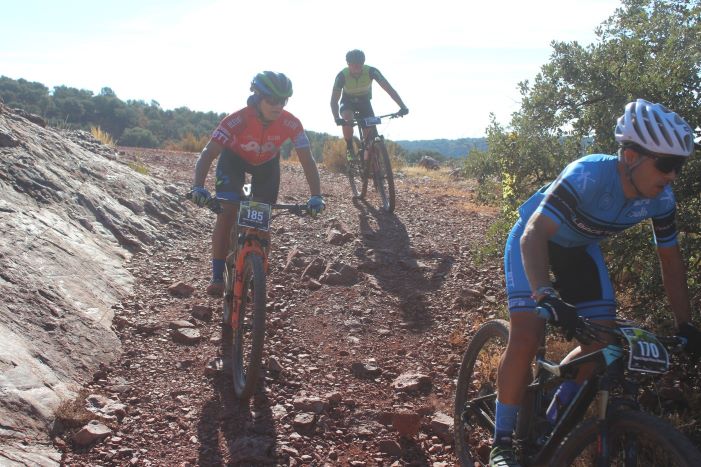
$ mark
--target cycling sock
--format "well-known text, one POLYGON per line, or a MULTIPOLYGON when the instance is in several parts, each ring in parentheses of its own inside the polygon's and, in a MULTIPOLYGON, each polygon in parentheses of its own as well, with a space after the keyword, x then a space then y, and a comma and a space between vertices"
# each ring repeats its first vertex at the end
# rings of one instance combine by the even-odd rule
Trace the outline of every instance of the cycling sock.
POLYGON ((513 432, 516 424, 516 418, 521 405, 504 404, 497 400, 496 402, 495 423, 494 444, 507 445, 511 445, 513 432))
POLYGON ((225 259, 212 259, 212 282, 223 282, 223 276, 225 265, 225 259))

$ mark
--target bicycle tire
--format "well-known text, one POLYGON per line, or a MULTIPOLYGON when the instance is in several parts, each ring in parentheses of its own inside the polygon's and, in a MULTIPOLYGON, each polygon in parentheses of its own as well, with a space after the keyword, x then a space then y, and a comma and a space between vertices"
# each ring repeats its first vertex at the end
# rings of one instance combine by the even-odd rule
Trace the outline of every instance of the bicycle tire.
MULTIPOLYGON (((233 288, 235 276, 235 259, 230 253, 226 258, 223 276, 224 290, 222 304, 222 323, 225 329, 231 325, 231 315, 233 311, 233 288)), ((229 233, 229 252, 233 251, 238 238, 238 227, 235 222, 229 233)), ((223 335, 224 343, 230 343, 232 335, 223 335)))
POLYGON ((257 254, 248 254, 244 262, 243 279, 244 283, 242 301, 240 309, 239 326, 233 337, 232 348, 232 368, 235 397, 241 400, 248 400, 254 393, 260 374, 265 335, 266 295, 266 278, 264 269, 263 258, 257 254))
POLYGON ((379 137, 374 144, 375 150, 375 158, 377 170, 375 172, 375 185, 381 200, 383 209, 390 213, 394 212, 396 199, 395 194, 395 186, 390 158, 382 137, 379 137))
POLYGON ((363 169, 361 159, 358 158, 359 153, 351 151, 354 155, 350 158, 346 158, 346 174, 348 178, 352 193, 354 198, 361 198, 365 195, 359 191, 359 186, 362 186, 363 169))
MULTIPOLYGON (((701 454, 691 441, 667 422, 652 415, 634 410, 618 410, 608 416, 610 423, 609 431, 611 452, 611 466, 635 465, 642 466, 701 466, 701 454), (632 458, 620 459, 621 453, 636 457, 634 463, 632 458)), ((594 465, 598 430, 596 420, 588 419, 577 426, 563 442, 555 453, 549 465, 560 466, 575 466, 594 465)))
POLYGON ((488 442, 493 434, 494 414, 493 403, 490 408, 491 426, 477 419, 475 425, 469 424, 463 415, 467 401, 479 395, 487 395, 496 392, 496 378, 500 358, 506 348, 509 332, 509 325, 507 321, 501 320, 492 320, 483 324, 471 340, 464 354, 460 367, 455 396, 454 409, 455 453, 462 466, 471 466, 488 461, 478 454, 478 447, 472 445, 475 441, 488 442), (476 375, 475 367, 479 367, 476 375))

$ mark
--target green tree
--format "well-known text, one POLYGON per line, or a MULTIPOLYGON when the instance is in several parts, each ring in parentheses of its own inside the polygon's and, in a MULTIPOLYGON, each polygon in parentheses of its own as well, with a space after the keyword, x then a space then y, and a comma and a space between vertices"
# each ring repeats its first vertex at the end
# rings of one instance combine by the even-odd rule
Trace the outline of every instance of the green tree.
POLYGON ((8 107, 19 107, 31 113, 41 115, 45 115, 50 101, 48 88, 42 84, 28 81, 23 79, 15 80, 4 76, 0 76, 0 97, 8 107))
MULTIPOLYGON (((513 114, 509 127, 503 128, 492 119, 488 134, 488 155, 495 163, 485 164, 486 170, 495 171, 502 186, 504 214, 512 217, 516 207, 537 188, 557 175, 564 165, 581 155, 586 148, 587 152, 615 153, 617 147, 613 135, 615 124, 626 103, 638 98, 663 103, 680 114, 694 126, 701 124, 701 46, 701 0, 624 0, 621 7, 596 30, 598 41, 585 47, 575 42, 552 42, 553 54, 532 82, 520 83, 522 102, 520 109, 513 114)), ((641 242, 649 241, 649 226, 629 230, 607 245, 612 275, 634 289, 632 294, 649 307, 662 307, 661 288, 653 248, 640 251, 641 242)), ((679 203, 678 218, 682 244, 689 266, 692 295, 697 309, 701 308, 701 267, 698 253, 701 249, 701 208, 699 204, 701 164, 693 160, 676 180, 674 189, 679 203)))

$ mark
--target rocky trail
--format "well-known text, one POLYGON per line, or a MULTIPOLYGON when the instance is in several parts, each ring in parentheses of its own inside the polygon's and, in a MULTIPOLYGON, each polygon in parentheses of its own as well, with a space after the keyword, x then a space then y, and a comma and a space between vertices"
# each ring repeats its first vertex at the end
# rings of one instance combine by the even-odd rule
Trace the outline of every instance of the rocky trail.
MULTIPOLYGON (((396 215, 383 213, 370 204, 350 199, 346 177, 321 170, 322 188, 329 209, 317 220, 283 215, 274 219, 263 379, 250 403, 242 404, 234 398, 231 377, 211 364, 221 354, 220 301, 203 293, 209 277, 210 233, 215 218, 208 210, 187 206, 185 217, 162 225, 168 242, 134 255, 127 269, 137 278, 133 294, 114 307, 113 325, 123 345, 122 356, 96 373, 75 404, 61 406, 63 432, 53 439, 65 465, 353 465, 453 465, 452 438, 452 399, 461 353, 472 328, 497 312, 503 300, 500 266, 476 266, 472 253, 484 236, 493 214, 473 204, 467 182, 397 175, 398 205, 396 215), (102 418, 86 430, 84 421, 96 416, 80 407, 87 396, 102 418)), ((154 177, 154 183, 172 184, 184 193, 189 185, 196 154, 124 149, 120 155, 154 177)), ((305 202, 308 192, 301 167, 292 162, 283 164, 281 202, 305 202)))

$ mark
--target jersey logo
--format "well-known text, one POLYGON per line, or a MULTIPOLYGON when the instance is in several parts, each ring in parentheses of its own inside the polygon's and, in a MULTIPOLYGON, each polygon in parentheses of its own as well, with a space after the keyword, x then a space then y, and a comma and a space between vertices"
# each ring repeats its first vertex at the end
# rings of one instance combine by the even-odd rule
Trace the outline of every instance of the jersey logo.
POLYGON ((629 212, 628 217, 635 218, 647 217, 648 212, 647 208, 644 206, 640 206, 638 210, 634 209, 630 211, 629 212))
POLYGON ((286 119, 282 122, 284 126, 294 130, 295 129, 299 126, 298 125, 296 121, 290 119, 286 119))
POLYGON ((230 128, 234 128, 243 122, 243 117, 239 115, 239 116, 236 117, 226 122, 226 126, 230 128))
POLYGON ((598 201, 598 208, 603 211, 606 211, 611 209, 613 205, 614 199, 612 194, 607 192, 602 195, 601 196, 598 201))
POLYGON ((228 132, 222 131, 224 130, 217 128, 213 134, 212 138, 220 142, 225 145, 229 142, 229 137, 228 132))
POLYGON ((590 182, 594 183, 596 180, 591 176, 591 172, 583 170, 585 168, 580 168, 573 173, 576 175, 575 182, 579 189, 584 192, 587 188, 587 186, 590 182))
POLYGON ((672 207, 674 204, 674 198, 671 192, 666 190, 664 193, 664 195, 659 198, 661 202, 665 202, 665 207, 668 208, 672 207))
POLYGON ((276 144, 272 142, 267 142, 261 146, 258 142, 254 141, 247 142, 249 143, 239 145, 244 152, 253 152, 257 154, 264 153, 275 152, 277 148, 276 144))

